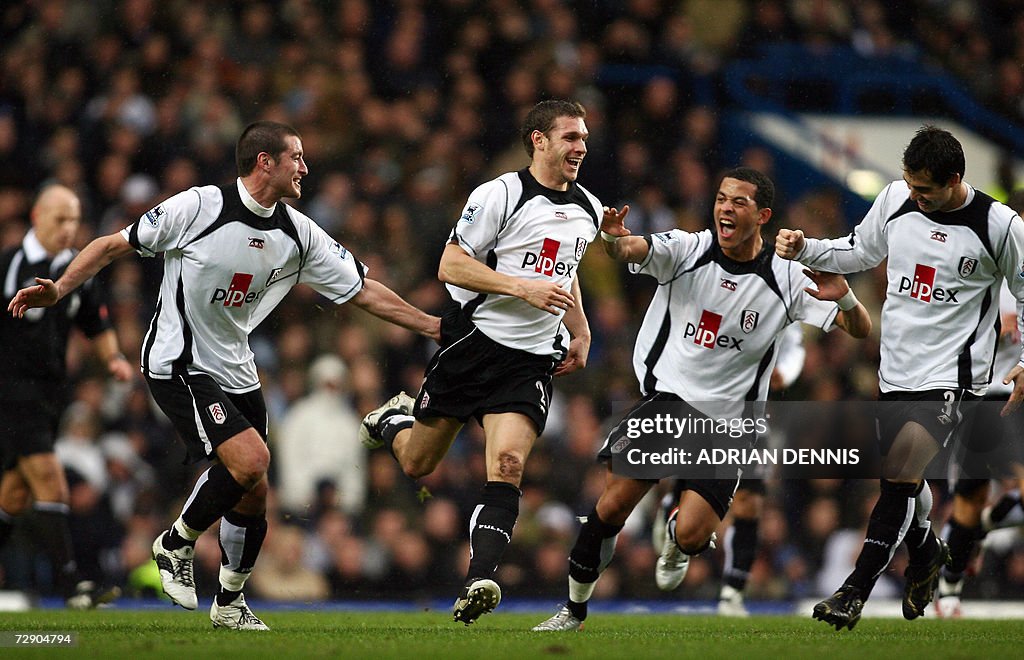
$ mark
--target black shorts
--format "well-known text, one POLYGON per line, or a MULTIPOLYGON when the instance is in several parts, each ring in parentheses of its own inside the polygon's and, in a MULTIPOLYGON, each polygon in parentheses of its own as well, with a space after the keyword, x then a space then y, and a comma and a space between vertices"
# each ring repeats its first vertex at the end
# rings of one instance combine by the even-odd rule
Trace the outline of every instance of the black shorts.
MULTIPOLYGON (((675 413, 682 416, 687 414, 699 417, 706 416, 674 394, 662 392, 654 392, 645 396, 630 409, 610 432, 598 453, 597 460, 612 465, 614 448, 619 442, 626 442, 634 446, 643 445, 645 437, 631 439, 627 437, 627 420, 637 417, 642 418, 648 413, 644 410, 649 404, 675 404, 675 413)), ((720 519, 725 517, 740 481, 740 473, 737 469, 735 477, 723 478, 678 478, 682 490, 691 490, 702 496, 712 507, 720 519)), ((637 479, 655 484, 659 479, 637 479)))
POLYGON ((195 462, 204 458, 211 459, 215 458, 215 449, 225 441, 249 428, 254 428, 266 443, 268 426, 266 405, 260 389, 240 394, 225 393, 212 377, 204 374, 192 374, 185 376, 175 376, 169 380, 146 378, 154 399, 160 408, 168 417, 184 442, 187 452, 187 462, 195 462))
MULTIPOLYGON (((962 494, 960 482, 980 480, 986 483, 989 478, 1015 478, 1014 466, 1024 465, 1024 408, 1020 408, 1009 416, 1003 418, 1000 413, 1008 398, 1007 394, 985 396, 975 407, 970 427, 966 429, 955 452, 957 485, 957 492, 962 494)), ((966 483, 963 488, 972 488, 966 483)))
POLYGON ((417 419, 441 417, 454 418, 464 423, 474 416, 481 424, 484 414, 516 412, 526 416, 535 424, 538 436, 543 432, 549 410, 553 373, 557 362, 553 356, 542 356, 507 347, 489 338, 474 325, 463 318, 460 310, 447 310, 442 322, 442 346, 432 358, 416 400, 414 415, 417 419))
POLYGON ((740 483, 740 478, 735 479, 680 479, 682 490, 690 490, 697 493, 711 505, 720 520, 724 519, 730 507, 736 491, 740 483))
POLYGON ((4 471, 14 468, 21 457, 41 453, 53 453, 61 411, 49 401, 18 401, 16 402, 0 402, 0 467, 4 471))
POLYGON ((884 457, 888 454, 897 435, 908 422, 916 422, 926 429, 941 447, 948 447, 955 432, 969 427, 973 404, 981 398, 963 389, 940 389, 915 392, 891 392, 879 394, 876 423, 880 452, 884 457))
POLYGON ((758 495, 766 495, 766 488, 764 479, 760 477, 747 477, 745 474, 741 479, 739 484, 736 490, 743 490, 758 495))

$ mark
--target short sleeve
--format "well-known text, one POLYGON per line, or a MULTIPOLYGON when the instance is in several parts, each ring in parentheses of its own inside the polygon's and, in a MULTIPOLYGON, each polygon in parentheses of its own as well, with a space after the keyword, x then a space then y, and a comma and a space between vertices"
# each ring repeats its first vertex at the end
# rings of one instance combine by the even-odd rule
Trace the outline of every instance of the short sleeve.
POLYGON ((184 233, 197 216, 201 208, 203 200, 198 189, 193 188, 177 194, 162 202, 145 213, 133 224, 122 230, 121 234, 142 257, 150 257, 179 246, 184 233))
POLYGON ((449 242, 455 242, 469 254, 475 257, 484 254, 494 246, 505 219, 509 193, 507 185, 499 179, 495 179, 479 186, 471 193, 459 219, 450 236, 449 242))
POLYGON ((337 241, 332 238, 320 227, 311 221, 306 224, 310 230, 306 261, 300 273, 299 282, 303 282, 338 305, 346 302, 361 290, 367 269, 356 257, 337 241))
POLYGON ((645 260, 637 264, 629 264, 629 270, 636 274, 647 274, 653 276, 661 283, 672 280, 686 263, 695 254, 699 239, 699 235, 676 229, 671 231, 652 234, 645 237, 648 242, 649 250, 645 260))

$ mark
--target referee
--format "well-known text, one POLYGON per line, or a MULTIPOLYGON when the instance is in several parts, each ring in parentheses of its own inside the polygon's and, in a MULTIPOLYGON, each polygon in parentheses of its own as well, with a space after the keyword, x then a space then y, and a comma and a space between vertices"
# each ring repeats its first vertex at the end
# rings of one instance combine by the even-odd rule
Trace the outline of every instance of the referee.
MULTIPOLYGON (((31 500, 37 524, 33 538, 52 564, 54 580, 70 608, 87 609, 116 594, 96 592, 94 583, 82 579, 78 572, 69 527, 69 487, 54 450, 56 431, 66 402, 61 394, 65 386, 67 341, 73 326, 92 339, 102 362, 113 377, 125 382, 132 377, 132 367, 119 350, 116 336, 94 283, 90 280, 78 291, 49 308, 34 309, 20 318, 0 314, 0 439, 0 461, 4 473, 0 485, 0 547, 11 536, 14 518, 28 509, 31 500)), ((32 226, 20 245, 3 251, 0 257, 4 302, 9 303, 20 287, 33 283, 35 277, 59 278, 76 253, 71 246, 81 222, 80 200, 71 189, 52 184, 41 191, 31 211, 32 226)))

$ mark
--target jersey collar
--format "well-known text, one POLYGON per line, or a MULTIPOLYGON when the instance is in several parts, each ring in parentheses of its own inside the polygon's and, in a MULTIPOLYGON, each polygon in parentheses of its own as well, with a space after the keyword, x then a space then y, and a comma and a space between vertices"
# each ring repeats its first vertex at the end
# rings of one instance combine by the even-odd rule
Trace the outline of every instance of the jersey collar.
MULTIPOLYGON (((34 229, 30 229, 27 233, 23 241, 23 250, 26 258, 29 263, 34 264, 51 258, 37 237, 34 229)), ((73 255, 71 249, 65 249, 53 257, 51 261, 55 264, 69 261, 73 255)))
POLYGON ((253 213, 261 217, 268 218, 272 216, 276 208, 276 203, 269 208, 261 206, 250 194, 245 187, 240 177, 236 179, 237 189, 241 200, 245 207, 253 213))

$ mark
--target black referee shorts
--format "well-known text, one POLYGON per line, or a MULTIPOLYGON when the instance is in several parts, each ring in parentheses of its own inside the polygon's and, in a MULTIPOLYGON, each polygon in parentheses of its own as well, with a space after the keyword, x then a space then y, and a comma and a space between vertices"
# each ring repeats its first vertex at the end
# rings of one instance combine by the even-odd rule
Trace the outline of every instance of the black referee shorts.
POLYGON ((204 374, 190 374, 186 376, 175 376, 167 380, 147 377, 148 384, 155 401, 170 420, 185 444, 187 452, 187 463, 196 462, 204 458, 213 459, 217 447, 225 441, 249 428, 254 428, 266 443, 268 426, 266 405, 260 389, 240 394, 225 393, 212 377, 204 374))
POLYGON ((40 453, 52 453, 54 449, 61 411, 47 401, 25 401, 7 402, 0 402, 0 468, 5 471, 15 468, 21 457, 40 453))
POLYGON ((442 347, 433 357, 416 400, 414 414, 417 419, 441 417, 454 418, 464 423, 474 416, 481 424, 484 414, 516 412, 526 416, 535 424, 538 436, 543 432, 548 414, 552 387, 552 375, 557 362, 553 356, 542 356, 507 347, 489 338, 474 325, 462 319, 460 314, 446 314, 442 321, 442 347))

